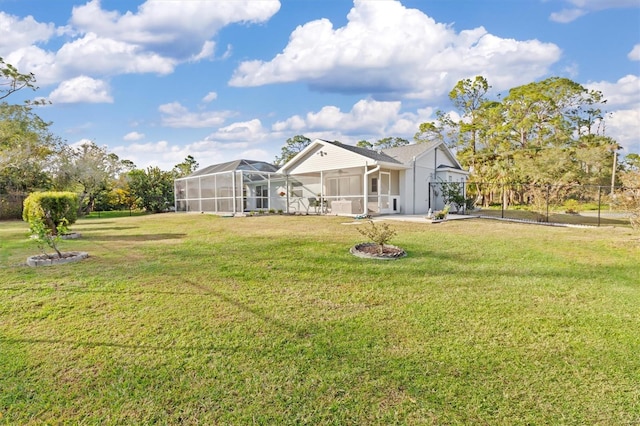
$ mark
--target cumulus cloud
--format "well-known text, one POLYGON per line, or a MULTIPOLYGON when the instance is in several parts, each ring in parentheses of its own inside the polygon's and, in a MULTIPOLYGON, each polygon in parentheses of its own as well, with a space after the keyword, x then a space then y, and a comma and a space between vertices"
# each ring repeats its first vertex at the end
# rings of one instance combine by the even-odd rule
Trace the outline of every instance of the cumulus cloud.
POLYGON ((125 134, 122 140, 129 141, 136 141, 144 139, 145 135, 141 133, 135 131, 125 134))
POLYGON ((49 94, 49 100, 54 103, 112 103, 113 99, 110 93, 110 89, 107 83, 101 80, 97 80, 86 76, 81 76, 63 82, 49 94))
POLYGON ((426 99, 441 95, 462 78, 483 74, 498 91, 534 80, 548 72, 550 66, 560 58, 561 51, 556 45, 535 40, 521 41, 501 38, 488 33, 483 27, 457 32, 450 26, 438 23, 419 10, 407 8, 397 1, 375 1, 355 0, 344 27, 335 28, 328 19, 316 20, 300 26, 292 33, 284 50, 270 61, 255 60, 242 62, 235 71, 229 83, 233 86, 258 86, 267 84, 306 81, 311 88, 321 91, 371 93, 380 98, 393 94, 414 98, 426 99))
POLYGON ((135 12, 129 11, 123 14, 103 9, 99 0, 92 0, 84 5, 73 8, 71 24, 85 33, 95 33, 103 37, 123 42, 176 59, 183 60, 196 56, 208 56, 212 53, 210 40, 221 28, 232 23, 255 23, 264 22, 271 18, 280 8, 280 2, 276 0, 253 1, 243 0, 217 2, 213 8, 210 2, 196 1, 177 2, 145 1, 135 12))
POLYGON ((336 106, 326 106, 315 112, 309 112, 303 117, 296 115, 285 120, 276 122, 272 127, 273 131, 282 133, 301 132, 307 133, 320 132, 333 132, 338 128, 342 136, 350 135, 354 136, 365 135, 387 135, 390 131, 395 136, 404 136, 408 130, 414 134, 417 129, 416 121, 418 117, 414 114, 401 113, 401 101, 388 102, 371 100, 361 100, 352 106, 350 111, 344 112, 336 106))
POLYGON ((304 81, 318 91, 371 93, 381 98, 390 93, 412 98, 429 98, 447 93, 461 78, 484 75, 498 91, 531 81, 547 73, 550 66, 560 58, 561 51, 556 45, 535 40, 520 41, 498 37, 488 33, 483 27, 457 32, 451 26, 436 22, 419 10, 406 8, 399 1, 377 1, 355 0, 344 27, 335 28, 328 19, 315 20, 297 27, 290 36, 289 42, 282 52, 269 61, 254 60, 242 62, 234 72, 229 84, 233 86, 258 86, 267 84, 304 81))
POLYGON ((609 113, 606 122, 606 129, 607 135, 613 137, 616 141, 622 145, 624 149, 623 153, 640 153, 640 76, 632 75, 627 75, 613 83, 604 81, 586 84, 585 87, 594 90, 600 90, 604 95, 607 100, 607 109, 609 113))
POLYGON ((628 75, 619 79, 613 83, 605 81, 597 82, 593 82, 583 85, 588 89, 601 91, 607 101, 607 106, 610 108, 622 108, 634 105, 640 107, 640 76, 634 75, 628 75))
POLYGON ((559 12, 552 12, 549 20, 560 23, 569 23, 590 12, 614 8, 636 8, 640 6, 637 0, 565 0, 565 2, 570 4, 572 7, 563 9, 559 12))
POLYGON ((638 137, 640 134, 640 104, 635 109, 622 109, 613 112, 607 122, 607 135, 613 137, 623 148, 623 154, 635 153, 640 155, 640 141, 638 137))
POLYGON ((573 21, 587 13, 587 11, 582 9, 564 9, 559 12, 553 12, 550 16, 550 20, 555 22, 562 23, 568 23, 573 21))
POLYGON ((145 143, 135 143, 114 147, 112 151, 122 158, 132 161, 138 167, 143 169, 153 165, 165 170, 170 170, 182 159, 191 154, 203 167, 213 164, 245 158, 257 160, 270 161, 274 155, 261 147, 262 142, 268 134, 262 127, 258 120, 252 120, 245 123, 235 123, 217 131, 201 140, 197 140, 187 144, 173 144, 165 140, 145 143))
POLYGON ((206 137, 205 141, 220 141, 236 143, 240 143, 242 147, 248 146, 248 143, 254 143, 264 139, 266 132, 266 130, 259 119, 255 119, 243 122, 237 122, 221 128, 206 137))
POLYGON ((212 102, 212 101, 216 100, 218 95, 217 94, 216 92, 209 92, 208 94, 203 97, 202 101, 206 103, 212 102))
POLYGON ((121 12, 103 9, 100 0, 90 0, 86 4, 74 7, 68 26, 56 28, 54 24, 37 22, 32 16, 20 18, 0 12, 0 55, 24 72, 32 72, 37 75, 39 84, 51 84, 80 75, 100 76, 136 73, 170 74, 179 63, 200 61, 214 56, 216 45, 212 38, 225 26, 234 23, 259 23, 267 21, 280 9, 279 0, 265 0, 261 1, 243 0, 216 2, 215 7, 205 1, 176 2, 172 1, 146 1, 134 11, 121 12), (56 51, 44 51, 35 44, 50 41, 54 35, 65 34, 69 39, 56 51))
POLYGON ((103 75, 108 74, 133 73, 150 73, 167 74, 172 72, 176 64, 174 59, 164 57, 156 53, 142 51, 139 47, 117 40, 100 37, 94 33, 88 33, 83 37, 66 44, 56 53, 56 64, 66 69, 70 72, 86 72, 103 75))
POLYGON ((640 44, 636 44, 633 48, 629 53, 628 55, 627 55, 630 60, 635 61, 640 61, 640 44))
POLYGON ((192 112, 177 102, 175 102, 161 105, 158 109, 162 115, 162 125, 175 128, 197 128, 216 127, 223 124, 225 120, 233 114, 228 111, 214 111, 192 112))
POLYGON ((28 47, 35 43, 46 41, 55 34, 55 26, 50 23, 38 23, 32 16, 28 16, 22 19, 18 17, 0 11, 0 56, 6 57, 11 52, 19 49, 28 47))

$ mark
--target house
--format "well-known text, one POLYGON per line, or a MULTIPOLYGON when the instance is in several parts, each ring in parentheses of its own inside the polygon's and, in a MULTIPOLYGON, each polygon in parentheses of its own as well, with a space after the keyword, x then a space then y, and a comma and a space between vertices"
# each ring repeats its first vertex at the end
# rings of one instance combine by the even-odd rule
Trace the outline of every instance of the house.
POLYGON ((378 151, 320 139, 316 139, 279 169, 268 163, 246 160, 242 160, 211 166, 175 181, 176 211, 201 211, 234 214, 258 210, 280 210, 291 213, 310 213, 344 215, 379 214, 424 214, 430 209, 435 211, 444 207, 444 201, 440 189, 445 183, 464 183, 468 176, 449 149, 441 142, 414 144, 378 151))
POLYGON ((424 214, 430 209, 437 210, 445 207, 439 188, 444 183, 465 183, 469 173, 464 171, 450 150, 442 142, 414 144, 378 151, 324 140, 316 139, 277 171, 287 177, 291 191, 291 198, 296 199, 306 198, 319 201, 323 211, 333 214, 424 214))

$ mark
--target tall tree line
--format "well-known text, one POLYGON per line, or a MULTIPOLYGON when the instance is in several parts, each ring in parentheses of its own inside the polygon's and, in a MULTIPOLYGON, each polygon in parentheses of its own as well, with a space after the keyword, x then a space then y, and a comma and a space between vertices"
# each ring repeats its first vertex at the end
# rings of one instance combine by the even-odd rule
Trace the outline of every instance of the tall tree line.
POLYGON ((191 173, 199 167, 197 161, 190 155, 168 172, 151 166, 145 170, 139 169, 130 161, 122 158, 91 141, 74 148, 50 131, 51 123, 45 122, 35 112, 33 108, 43 102, 28 101, 23 104, 13 105, 4 100, 14 93, 25 88, 37 89, 34 74, 23 74, 0 57, 0 196, 48 190, 73 191, 80 195, 80 214, 87 213, 95 209, 107 210, 126 208, 139 208, 156 212, 166 210, 173 202, 173 180, 191 173))
POLYGON ((488 99, 490 85, 484 77, 478 76, 473 79, 460 80, 448 95, 456 109, 456 114, 446 114, 439 112, 435 121, 421 124, 415 140, 443 140, 455 151, 462 165, 471 170, 473 182, 497 184, 525 184, 533 186, 606 185, 616 183, 616 172, 621 166, 617 161, 620 147, 615 140, 606 135, 604 106, 607 102, 601 92, 587 89, 581 85, 566 78, 554 77, 513 88, 501 99, 488 99))

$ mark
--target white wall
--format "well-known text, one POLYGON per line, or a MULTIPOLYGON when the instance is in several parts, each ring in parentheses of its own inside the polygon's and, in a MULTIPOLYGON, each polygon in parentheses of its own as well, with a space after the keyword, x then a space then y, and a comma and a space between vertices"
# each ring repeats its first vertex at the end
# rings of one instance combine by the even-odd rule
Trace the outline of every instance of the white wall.
MULTIPOLYGON (((318 172, 322 170, 343 169, 354 167, 364 167, 367 162, 367 158, 347 150, 331 144, 319 144, 316 148, 310 151, 305 157, 300 159, 295 166, 286 172, 292 175, 307 173, 318 172)), ((369 160, 370 164, 373 161, 369 160)))

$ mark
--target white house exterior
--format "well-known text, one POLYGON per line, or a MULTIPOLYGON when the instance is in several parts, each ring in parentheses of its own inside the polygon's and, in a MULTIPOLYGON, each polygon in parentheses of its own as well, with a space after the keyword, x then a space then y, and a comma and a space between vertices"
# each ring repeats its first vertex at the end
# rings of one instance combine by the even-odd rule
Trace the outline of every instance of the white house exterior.
POLYGON ((445 182, 464 183, 468 176, 449 149, 442 143, 414 144, 378 151, 317 139, 278 170, 297 186, 290 186, 292 200, 310 199, 313 204, 319 204, 321 211, 331 214, 424 214, 430 209, 435 211, 444 207, 444 203, 438 191, 438 184, 445 182))
POLYGON ((279 169, 267 163, 247 160, 242 160, 211 166, 175 181, 176 211, 227 213, 237 214, 257 210, 274 210, 292 213, 346 215, 379 214, 424 214, 430 209, 434 211, 444 208, 444 202, 439 189, 445 183, 464 183, 468 175, 443 143, 415 144, 378 151, 324 140, 316 139, 279 169))

